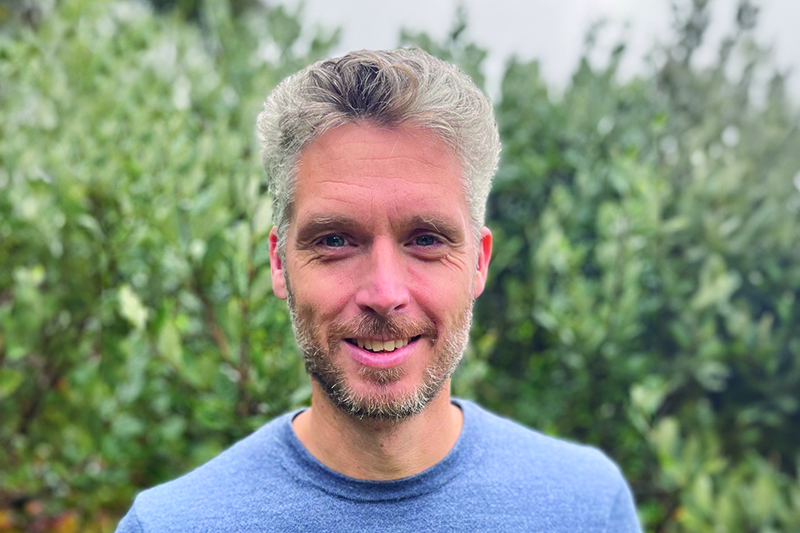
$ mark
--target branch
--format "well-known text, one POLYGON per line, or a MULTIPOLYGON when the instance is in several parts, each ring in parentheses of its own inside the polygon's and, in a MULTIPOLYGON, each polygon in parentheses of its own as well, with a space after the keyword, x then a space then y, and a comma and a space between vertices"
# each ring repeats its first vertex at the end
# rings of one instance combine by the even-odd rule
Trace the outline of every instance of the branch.
POLYGON ((200 300, 203 305, 203 313, 204 319, 209 330, 210 335, 220 351, 227 360, 230 360, 231 355, 231 351, 224 332, 218 322, 212 303, 207 296, 197 284, 193 282, 191 287, 193 291, 200 300))
POLYGON ((240 302, 240 306, 242 318, 240 336, 241 337, 240 344, 238 368, 239 374, 238 388, 239 398, 238 412, 242 416, 248 415, 249 410, 250 398, 247 387, 250 380, 249 371, 250 333, 250 302, 252 285, 256 275, 256 271, 253 264, 254 248, 254 242, 251 237, 247 257, 247 284, 245 290, 245 294, 241 296, 240 302))

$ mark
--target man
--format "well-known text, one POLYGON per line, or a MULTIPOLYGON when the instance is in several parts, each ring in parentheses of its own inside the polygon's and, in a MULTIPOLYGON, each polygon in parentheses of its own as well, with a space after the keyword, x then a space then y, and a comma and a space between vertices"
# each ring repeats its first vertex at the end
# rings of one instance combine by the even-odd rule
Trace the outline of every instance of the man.
POLYGON ((483 292, 492 248, 492 234, 483 224, 486 200, 498 160, 499 140, 490 102, 461 71, 418 50, 364 51, 317 63, 281 83, 268 98, 257 122, 277 223, 269 235, 272 282, 275 295, 288 301, 297 340, 313 383, 311 408, 279 417, 205 465, 179 479, 141 494, 117 531, 525 531, 617 533, 639 531, 630 491, 615 465, 596 450, 552 439, 490 414, 471 402, 449 398, 450 378, 467 344, 473 301, 483 292))

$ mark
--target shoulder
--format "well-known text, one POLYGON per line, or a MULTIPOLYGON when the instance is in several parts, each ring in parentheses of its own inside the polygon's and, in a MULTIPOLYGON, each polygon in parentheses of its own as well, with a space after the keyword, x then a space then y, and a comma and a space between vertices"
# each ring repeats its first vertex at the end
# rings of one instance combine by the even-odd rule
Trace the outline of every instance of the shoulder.
POLYGON ((607 455, 595 447, 583 445, 548 436, 507 419, 491 413, 471 402, 459 401, 474 425, 475 439, 483 449, 482 463, 489 465, 508 479, 558 493, 568 498, 591 494, 593 500, 601 499, 610 506, 621 490, 627 490, 627 484, 618 467, 607 455))
POLYGON ((279 493, 282 481, 280 456, 284 444, 281 440, 281 426, 287 424, 291 414, 286 414, 270 422, 251 435, 240 441, 210 461, 179 478, 147 490, 138 495, 131 510, 120 525, 119 531, 195 531, 207 530, 204 525, 214 523, 232 510, 248 505, 256 498, 266 495, 279 493), (126 523, 129 529, 122 529, 126 523))
POLYGON ((537 518, 552 531, 593 531, 609 533, 640 533, 640 529, 631 492, 620 470, 612 460, 596 448, 548 436, 491 413, 470 402, 459 401, 465 414, 465 424, 470 426, 471 439, 480 450, 480 456, 468 475, 469 483, 482 486, 483 493, 491 495, 497 501, 506 501, 506 507, 521 506, 537 510, 537 518))

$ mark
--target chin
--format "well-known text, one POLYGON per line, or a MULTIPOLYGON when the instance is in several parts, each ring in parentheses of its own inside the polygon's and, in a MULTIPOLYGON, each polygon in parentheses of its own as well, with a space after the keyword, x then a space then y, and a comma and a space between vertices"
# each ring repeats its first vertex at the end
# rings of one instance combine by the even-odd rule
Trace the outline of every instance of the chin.
POLYGON ((349 416, 360 419, 400 421, 421 413, 430 402, 438 395, 449 376, 433 375, 429 371, 424 379, 409 383, 409 377, 402 367, 394 367, 386 369, 378 369, 362 367, 353 382, 344 377, 343 372, 335 376, 327 375, 322 376, 312 373, 312 377, 320 385, 327 397, 336 407, 349 416))

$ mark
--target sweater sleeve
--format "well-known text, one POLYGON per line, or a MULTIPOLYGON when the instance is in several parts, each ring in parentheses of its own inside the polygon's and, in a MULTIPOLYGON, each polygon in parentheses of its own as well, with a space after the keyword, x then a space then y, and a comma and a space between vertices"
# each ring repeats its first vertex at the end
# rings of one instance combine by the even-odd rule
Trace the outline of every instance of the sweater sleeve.
POLYGON ((134 504, 128 512, 122 519, 118 525, 115 533, 144 533, 143 529, 137 515, 134 502, 134 504))
POLYGON ((633 497, 626 482, 618 491, 611 508, 605 529, 605 533, 641 533, 642 531, 636 514, 636 510, 633 497))

